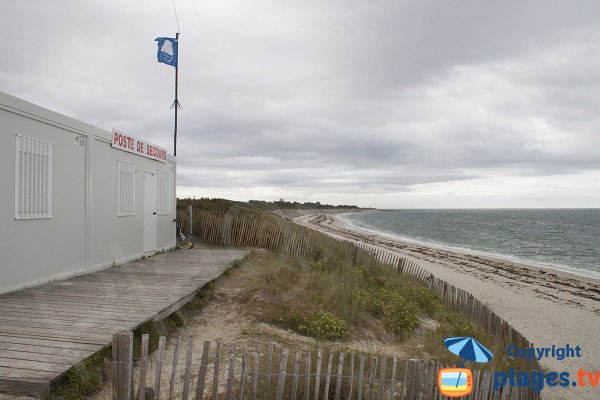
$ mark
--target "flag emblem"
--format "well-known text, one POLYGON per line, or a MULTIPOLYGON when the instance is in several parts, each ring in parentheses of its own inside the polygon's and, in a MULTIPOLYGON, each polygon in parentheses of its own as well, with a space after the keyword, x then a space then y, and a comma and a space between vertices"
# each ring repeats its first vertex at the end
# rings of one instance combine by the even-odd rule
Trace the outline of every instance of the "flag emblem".
POLYGON ((155 39, 158 45, 157 54, 157 62, 162 63, 176 67, 178 62, 178 40, 175 38, 159 37, 155 39))

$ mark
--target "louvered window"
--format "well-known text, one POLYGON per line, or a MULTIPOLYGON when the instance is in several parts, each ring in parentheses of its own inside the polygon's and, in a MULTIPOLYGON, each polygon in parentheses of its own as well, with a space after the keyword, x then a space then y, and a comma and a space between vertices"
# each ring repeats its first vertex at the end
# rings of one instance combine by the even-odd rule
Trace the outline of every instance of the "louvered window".
POLYGON ((158 214, 169 214, 171 205, 170 190, 170 172, 166 171, 158 170, 158 214))
POLYGON ((134 164, 123 161, 118 161, 118 216, 128 216, 135 215, 135 169, 134 164))
POLYGON ((15 161, 15 219, 39 219, 52 217, 52 163, 53 143, 16 134, 15 161))

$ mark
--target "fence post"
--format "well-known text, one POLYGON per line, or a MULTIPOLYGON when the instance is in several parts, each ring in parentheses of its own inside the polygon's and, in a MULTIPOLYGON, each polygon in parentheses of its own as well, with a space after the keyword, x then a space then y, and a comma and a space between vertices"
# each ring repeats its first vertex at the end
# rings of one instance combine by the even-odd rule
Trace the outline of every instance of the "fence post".
MULTIPOLYGON (((404 370, 404 376, 401 383, 400 391, 399 396, 400 394, 400 399, 403 399, 404 391, 404 386, 407 380, 408 374, 409 359, 405 361, 404 370)), ((407 388, 408 390, 408 386, 407 384, 407 388)))
POLYGON ((257 394, 258 382, 260 366, 260 355, 255 349, 254 354, 254 370, 252 394, 252 400, 256 400, 257 398, 257 394))
POLYGON ((232 400, 233 392, 233 385, 235 365, 235 344, 231 344, 230 348, 229 363, 229 367, 227 383, 226 395, 226 399, 228 400, 232 400))
POLYGON ((351 353, 350 361, 349 382, 349 388, 348 399, 351 400, 352 398, 353 393, 354 377, 354 353, 351 353))
POLYGON ((244 343, 243 348, 242 357, 242 361, 240 375, 239 396, 239 400, 243 400, 244 396, 244 389, 246 377, 247 371, 246 373, 248 355, 246 347, 246 343, 244 343))
POLYGON ((166 339, 164 335, 159 337, 158 353, 156 362, 155 377, 155 381, 154 396, 156 399, 160 399, 161 386, 162 370, 165 348, 165 343, 166 339))
POLYGON ((169 388, 169 395, 168 399, 173 400, 175 391, 175 383, 177 375, 178 355, 179 348, 180 342, 180 337, 178 337, 176 343, 174 351, 172 368, 171 372, 171 376, 169 388))
POLYGON ((304 400, 309 400, 310 392, 310 381, 311 359, 311 355, 310 351, 306 354, 305 373, 305 387, 304 400))
POLYGON ((375 384, 376 372, 378 360, 376 357, 372 357, 371 360, 370 375, 368 383, 368 400, 374 400, 375 391, 374 388, 375 384))
POLYGON ((212 399, 214 400, 218 400, 219 377, 220 369, 220 357, 221 339, 218 339, 216 345, 216 350, 214 366, 213 381, 213 394, 212 399))
POLYGON ((409 361, 410 371, 410 377, 407 383, 407 398, 412 399, 416 398, 418 394, 418 386, 417 381, 420 368, 419 360, 415 359, 411 359, 407 361, 409 361))
POLYGON ((339 400, 340 399, 342 384, 343 374, 344 358, 345 354, 342 351, 339 355, 338 366, 338 371, 336 385, 335 396, 335 400, 339 400))
POLYGON ((117 372, 113 376, 113 395, 116 400, 131 400, 133 361, 133 336, 132 332, 119 332, 113 336, 113 343, 112 347, 113 359, 113 372, 117 372))
POLYGON ((208 359, 208 355, 210 348, 210 342, 205 340, 204 345, 198 375, 195 400, 203 400, 204 398, 205 382, 207 369, 208 359))
POLYGON ((390 399, 395 399, 396 385, 397 364, 397 358, 393 356, 393 362, 392 367, 390 389, 390 399))
POLYGON ((362 400, 363 392, 363 386, 365 359, 365 355, 361 354, 359 366, 358 388, 358 400, 362 400))
POLYGON ((147 365, 148 358, 149 336, 148 334, 143 334, 141 341, 141 351, 140 374, 138 392, 138 400, 145 400, 146 383, 147 365))
POLYGON ((326 374, 325 385, 324 391, 323 400, 327 400, 329 397, 329 390, 331 375, 334 352, 330 352, 329 355, 326 374))
POLYGON ((301 360, 301 353, 302 352, 298 351, 296 353, 294 367, 293 382, 292 387, 291 398, 295 400, 297 397, 297 389, 298 385, 300 368, 301 360))
POLYGON ((267 360, 267 367, 265 385, 265 391, 264 398, 265 400, 269 400, 270 396, 272 367, 272 365, 273 345, 270 345, 268 349, 267 360))
POLYGON ((385 400, 385 390, 386 376, 387 358, 386 356, 382 356, 381 365, 380 386, 380 394, 381 400, 385 400))
POLYGON ((192 205, 188 205, 188 232, 191 234, 193 234, 193 209, 192 205))
POLYGON ((314 400, 319 400, 320 386, 321 371, 322 355, 322 351, 323 350, 319 349, 317 354, 316 367, 315 377, 314 394, 314 400))
POLYGON ((186 363, 184 379, 184 383, 182 396, 182 400, 188 400, 189 396, 190 389, 191 371, 192 364, 193 342, 193 337, 188 335, 187 342, 186 363))
POLYGON ((276 391, 276 400, 282 400, 285 385, 287 365, 288 357, 289 353, 288 349, 284 349, 281 354, 280 359, 280 365, 278 377, 278 381, 276 391))

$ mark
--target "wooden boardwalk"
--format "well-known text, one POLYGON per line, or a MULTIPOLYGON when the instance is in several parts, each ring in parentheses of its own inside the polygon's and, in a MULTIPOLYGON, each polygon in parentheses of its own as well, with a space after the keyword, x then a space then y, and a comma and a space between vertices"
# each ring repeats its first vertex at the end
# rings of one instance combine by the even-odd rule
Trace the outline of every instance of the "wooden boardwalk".
POLYGON ((49 385, 67 372, 71 367, 112 343, 112 335, 122 330, 132 330, 151 319, 160 319, 170 314, 192 299, 198 289, 219 276, 233 260, 242 258, 248 254, 248 250, 200 249, 174 251, 109 269, 0 296, 0 391, 13 391, 23 394, 34 394, 46 391, 49 385))

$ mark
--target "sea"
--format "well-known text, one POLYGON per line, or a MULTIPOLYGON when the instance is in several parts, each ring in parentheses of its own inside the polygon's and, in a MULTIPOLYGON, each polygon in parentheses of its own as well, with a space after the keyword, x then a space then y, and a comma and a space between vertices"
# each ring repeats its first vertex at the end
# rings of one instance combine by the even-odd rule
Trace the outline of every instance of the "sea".
POLYGON ((378 210, 344 214, 339 217, 353 226, 379 234, 399 239, 431 245, 443 248, 503 258, 508 260, 532 265, 548 267, 590 277, 600 278, 600 209, 410 209, 378 210))

